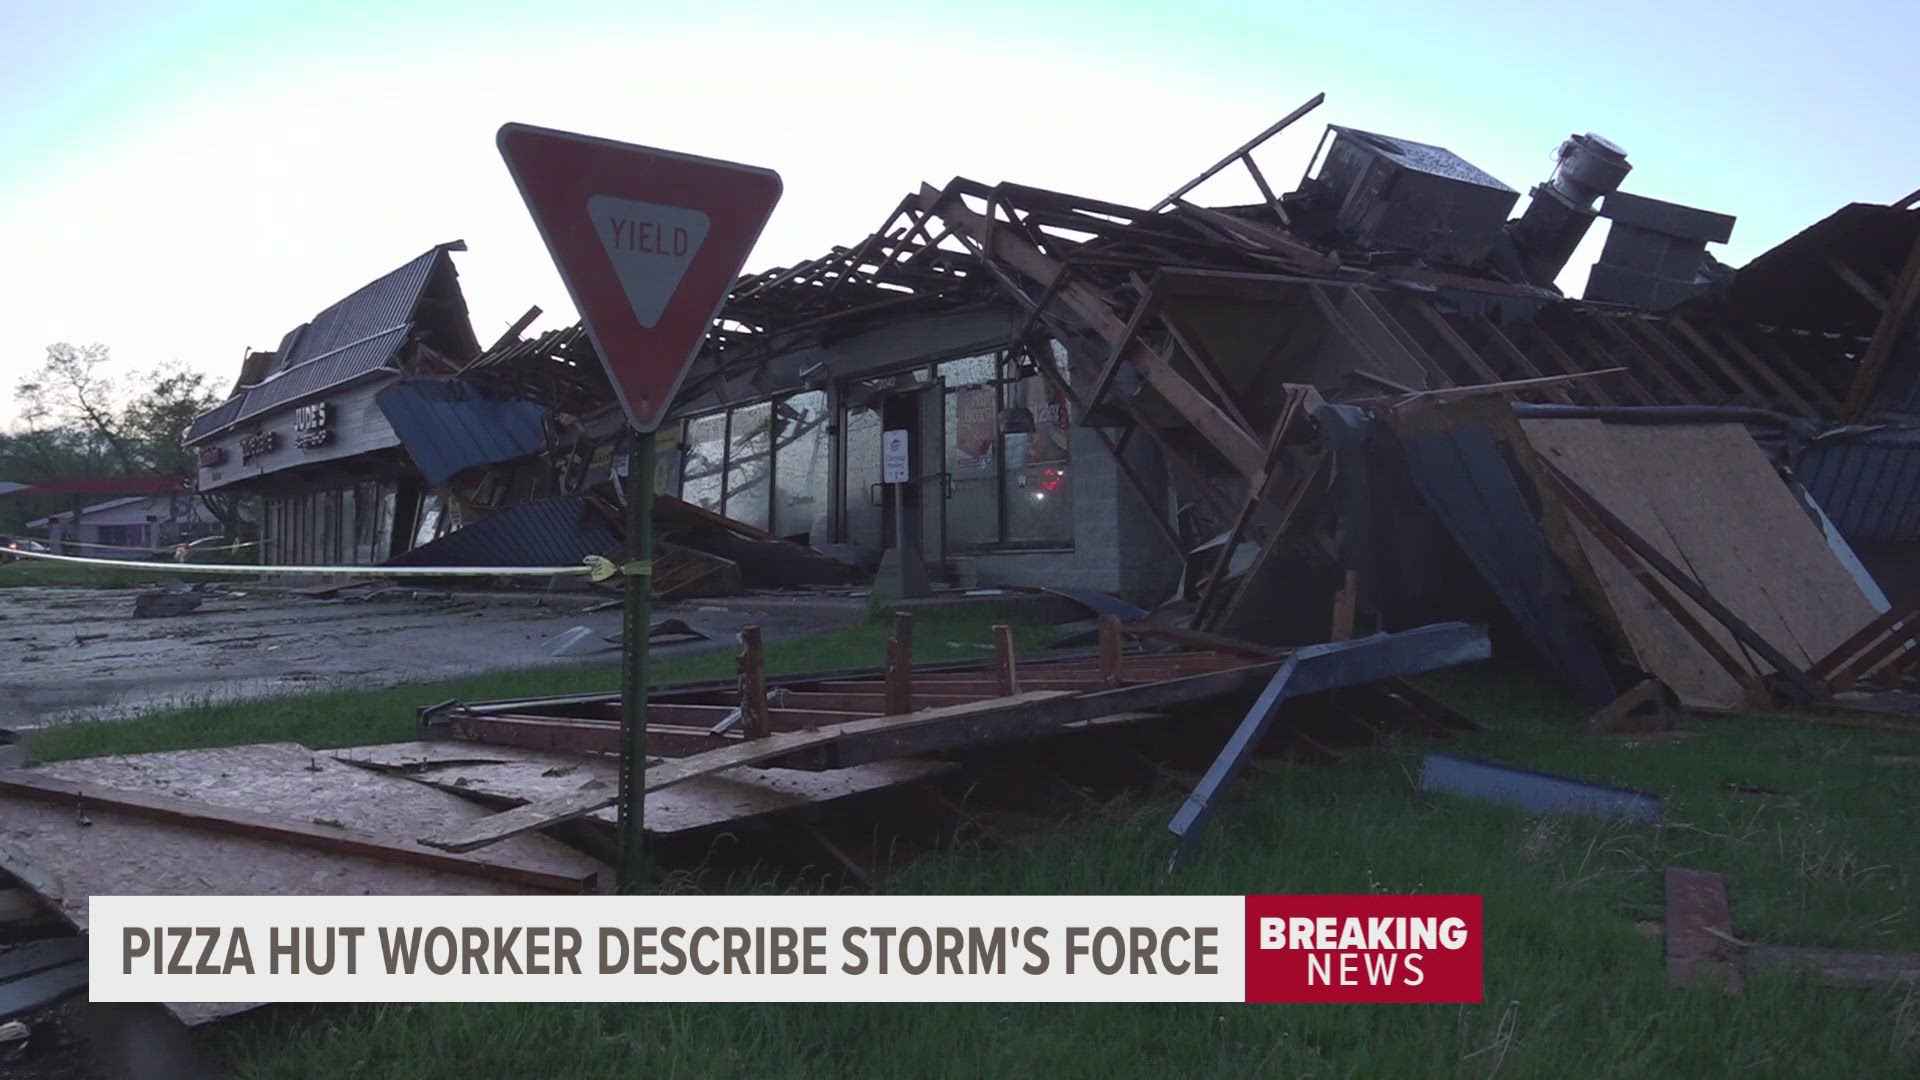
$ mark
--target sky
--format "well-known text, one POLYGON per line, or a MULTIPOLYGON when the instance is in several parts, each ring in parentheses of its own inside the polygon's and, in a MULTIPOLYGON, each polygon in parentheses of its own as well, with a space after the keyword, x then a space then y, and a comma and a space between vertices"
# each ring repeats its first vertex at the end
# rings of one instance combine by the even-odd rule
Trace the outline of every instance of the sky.
MULTIPOLYGON (((1075 2, 978 0, 950 3, 594 2, 190 0, 0 0, 0 430, 19 423, 12 390, 55 342, 108 345, 118 374, 173 360, 210 373, 224 393, 248 348, 264 349, 342 295, 438 243, 464 238, 471 250, 456 257, 478 337, 490 342, 531 304, 546 310, 535 331, 572 320, 565 293, 493 145, 500 123, 522 121, 777 169, 786 194, 746 267, 785 265, 864 238, 906 192, 959 175, 1039 186, 1147 206, 1319 91, 1327 102, 1256 155, 1277 187, 1295 186, 1326 123, 1337 123, 1446 146, 1523 193, 1550 173, 1554 149, 1570 134, 1594 131, 1625 147, 1634 166, 1626 190, 1737 216, 1732 242, 1709 250, 1736 266, 1849 201, 1891 202, 1920 186, 1920 126, 1903 100, 1920 7, 1908 2, 1746 3, 1622 0, 1596 5, 1450 0, 1075 2)), ((1257 198, 1237 167, 1195 193, 1216 205, 1257 198)), ((1577 291, 1604 235, 1597 225, 1560 283, 1577 291)))

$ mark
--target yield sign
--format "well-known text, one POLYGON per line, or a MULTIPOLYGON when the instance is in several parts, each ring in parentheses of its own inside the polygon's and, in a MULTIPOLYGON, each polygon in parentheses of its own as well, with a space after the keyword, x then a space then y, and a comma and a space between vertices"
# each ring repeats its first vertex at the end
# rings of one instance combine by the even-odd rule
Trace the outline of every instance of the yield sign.
POLYGON ((657 428, 783 189, 778 174, 770 170, 513 123, 501 127, 496 142, 583 321, 631 423, 642 432, 657 428))

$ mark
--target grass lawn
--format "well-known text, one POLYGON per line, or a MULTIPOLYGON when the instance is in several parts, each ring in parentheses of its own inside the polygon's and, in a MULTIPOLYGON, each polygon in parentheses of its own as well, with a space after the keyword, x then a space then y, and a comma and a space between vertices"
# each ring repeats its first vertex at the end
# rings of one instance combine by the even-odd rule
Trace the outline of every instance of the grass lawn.
POLYGON ((0 588, 37 587, 120 588, 153 586, 167 579, 165 575, 150 571, 128 570, 24 558, 9 558, 0 562, 0 588))
MULTIPOLYGON (((897 893, 1034 893, 1465 892, 1485 895, 1486 1001, 1473 1006, 967 1005, 539 1005, 357 1006, 269 1013, 235 1023, 220 1039, 242 1077, 571 1078, 634 1076, 1244 1077, 1920 1076, 1920 1008, 1914 992, 1833 990, 1795 979, 1750 977, 1743 996, 1668 987, 1658 920, 1664 916, 1662 869, 1672 863, 1725 873, 1738 937, 1774 944, 1920 950, 1911 820, 1920 803, 1920 740, 1905 734, 1823 728, 1783 719, 1689 719, 1694 737, 1661 741, 1577 736, 1565 700, 1523 676, 1480 668, 1425 679, 1429 688, 1494 729, 1451 742, 1449 750, 1657 792, 1667 800, 1663 827, 1542 817, 1414 791, 1421 745, 1384 745, 1336 768, 1275 764, 1250 771, 1181 875, 1163 874, 1175 792, 1126 800, 1010 850, 954 852, 914 863, 890 883, 897 893)), ((169 714, 151 721, 159 735, 50 732, 35 748, 76 753, 296 737, 327 745, 408 736, 413 705, 446 697, 519 692, 526 680, 570 678, 565 672, 531 672, 455 684, 285 702, 272 725, 243 711, 169 714)), ((781 671, 870 661, 884 628, 862 627, 769 648, 781 671)), ((731 657, 723 652, 679 662, 661 679, 724 675, 731 657)), ((919 641, 979 640, 923 625, 919 641)))
MULTIPOLYGON (((0 560, 0 588, 27 587, 127 588, 134 587, 152 587, 171 580, 231 583, 238 580, 235 576, 124 569, 96 564, 69 563, 25 557, 7 557, 0 560)), ((247 565, 257 561, 257 556, 250 549, 237 552, 199 551, 192 556, 193 563, 247 565)), ((145 561, 169 562, 169 556, 149 555, 145 561)))
MULTIPOLYGON (((28 732, 29 750, 40 760, 288 741, 320 749, 413 739, 417 707, 450 699, 475 700, 616 690, 620 669, 617 662, 524 668, 435 683, 405 683, 374 690, 341 690, 247 701, 189 704, 124 719, 66 724, 28 732)), ((765 640, 766 666, 770 675, 879 666, 891 625, 870 622, 812 635, 765 640)), ((990 627, 985 621, 924 616, 915 619, 916 653, 925 663, 991 657, 990 627)), ((735 649, 724 647, 649 663, 649 678, 653 685, 733 677, 735 649)), ((1014 623, 1017 646, 1026 656, 1042 652, 1055 636, 1050 628, 1014 623)))

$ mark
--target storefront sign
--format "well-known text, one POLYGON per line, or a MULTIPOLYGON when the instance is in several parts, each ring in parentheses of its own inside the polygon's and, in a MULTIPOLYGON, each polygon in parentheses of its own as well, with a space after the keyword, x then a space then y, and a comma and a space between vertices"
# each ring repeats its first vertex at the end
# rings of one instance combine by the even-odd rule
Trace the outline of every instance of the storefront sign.
POLYGON ((310 448, 323 445, 331 441, 333 433, 329 425, 330 417, 330 405, 323 402, 301 407, 294 412, 295 446, 302 448, 310 448))
POLYGON ((243 436, 240 442, 241 461, 245 463, 276 449, 279 441, 277 432, 267 431, 243 436))

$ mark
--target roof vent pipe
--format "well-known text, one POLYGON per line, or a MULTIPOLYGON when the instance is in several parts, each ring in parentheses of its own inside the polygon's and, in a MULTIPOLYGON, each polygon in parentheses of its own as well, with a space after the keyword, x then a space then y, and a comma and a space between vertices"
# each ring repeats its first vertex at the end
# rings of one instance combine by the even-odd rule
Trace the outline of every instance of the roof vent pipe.
POLYGON ((1549 286, 1562 270, 1594 220, 1598 199, 1615 191, 1631 169, 1624 150, 1597 134, 1573 135, 1558 148, 1556 170, 1546 182, 1532 188, 1530 203, 1521 217, 1507 224, 1507 233, 1516 246, 1527 281, 1549 286))

